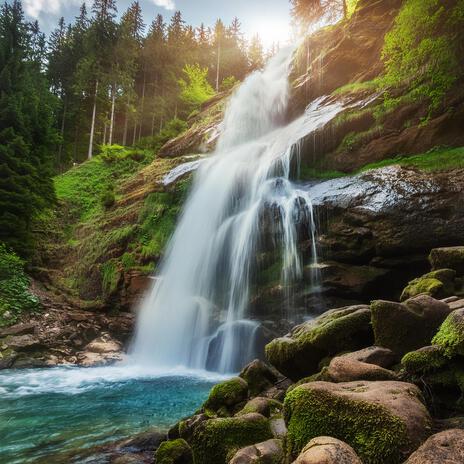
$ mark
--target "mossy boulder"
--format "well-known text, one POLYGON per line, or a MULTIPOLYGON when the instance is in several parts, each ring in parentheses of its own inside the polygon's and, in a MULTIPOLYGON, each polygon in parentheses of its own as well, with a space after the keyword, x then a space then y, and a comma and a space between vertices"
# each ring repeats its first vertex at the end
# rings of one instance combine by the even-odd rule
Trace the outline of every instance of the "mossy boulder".
POLYGON ((221 412, 227 415, 227 411, 233 411, 234 407, 246 400, 248 396, 248 385, 246 381, 238 376, 218 384, 213 387, 208 398, 204 404, 205 411, 221 412))
POLYGON ((422 375, 428 372, 444 367, 450 360, 445 356, 442 348, 436 345, 432 346, 427 346, 408 353, 402 358, 401 365, 407 374, 416 375, 422 375))
POLYGON ((155 453, 155 464, 193 464, 193 455, 192 450, 189 445, 185 440, 181 439, 175 439, 177 440, 168 441, 161 443, 161 444, 155 453))
POLYGON ((248 385, 250 396, 256 396, 268 389, 273 387, 276 383, 283 378, 278 371, 260 360, 254 360, 245 367, 240 374, 240 377, 244 379, 248 385))
POLYGON ((272 439, 264 442, 249 446, 238 451, 230 461, 229 464, 282 464, 284 457, 284 453, 282 441, 278 439, 272 439))
POLYGON ((372 316, 372 322, 375 338, 375 344, 392 350, 400 359, 404 354, 430 344, 431 340, 442 323, 450 312, 449 306, 443 302, 426 295, 419 295, 403 303, 399 303, 380 300, 375 301, 371 304, 372 316))
POLYGON ((425 294, 437 298, 446 298, 455 294, 455 283, 456 271, 449 269, 440 269, 424 275, 411 281, 403 291, 401 297, 401 302, 418 295, 425 294))
POLYGON ((444 268, 453 269, 458 275, 463 276, 464 274, 464 246, 458 247, 437 248, 432 250, 429 256, 429 260, 434 270, 442 269, 444 268))
POLYGON ((347 444, 341 441, 331 437, 318 437, 311 440, 305 447, 294 463, 295 464, 362 464, 362 462, 351 447, 347 444))
POLYGON ((291 333, 284 337, 276 339, 266 346, 266 356, 269 362, 285 375, 295 381, 318 372, 320 361, 325 357, 345 351, 352 351, 372 344, 373 338, 371 326, 371 315, 370 308, 365 305, 358 305, 332 310, 313 320, 305 323, 294 328, 291 333))
POLYGON ((247 414, 252 413, 258 413, 268 418, 282 412, 283 404, 278 401, 269 398, 261 397, 255 397, 246 403, 243 409, 236 414, 238 416, 247 414))
POLYGON ((296 458, 310 440, 320 436, 330 436, 343 441, 350 445, 365 464, 396 464, 401 462, 428 437, 431 425, 431 418, 422 401, 421 393, 417 387, 411 384, 396 381, 376 382, 364 382, 337 383, 315 382, 302 385, 294 389, 287 395, 284 406, 284 416, 288 425, 287 450, 291 458, 296 458))
POLYGON ((443 349, 445 354, 450 357, 457 355, 464 356, 464 309, 460 309, 450 313, 441 326, 438 332, 433 339, 433 343, 437 345, 443 349))
POLYGON ((237 417, 212 419, 202 423, 195 431, 192 438, 191 443, 194 452, 195 464, 227 464, 236 452, 240 449, 273 438, 268 419, 259 414, 253 413, 237 417))

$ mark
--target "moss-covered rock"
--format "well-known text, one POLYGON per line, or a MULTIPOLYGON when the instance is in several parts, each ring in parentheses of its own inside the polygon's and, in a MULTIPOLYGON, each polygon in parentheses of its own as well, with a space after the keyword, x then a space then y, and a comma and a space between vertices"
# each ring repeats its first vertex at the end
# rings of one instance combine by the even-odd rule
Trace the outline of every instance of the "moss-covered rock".
POLYGON ((312 438, 323 436, 330 436, 348 443, 366 464, 395 464, 401 462, 428 436, 431 424, 431 418, 422 402, 419 389, 411 384, 400 382, 355 382, 335 384, 324 382, 315 382, 299 386, 289 393, 285 401, 284 414, 288 426, 287 449, 290 456, 295 458, 312 438))
POLYGON ((449 269, 440 269, 424 275, 410 282, 407 287, 403 290, 401 297, 401 302, 421 294, 425 294, 437 298, 445 298, 454 295, 455 291, 455 287, 454 280, 456 276, 456 271, 449 269))
POLYGON ((369 307, 364 305, 357 305, 329 311, 316 319, 295 327, 290 334, 285 337, 276 339, 266 346, 266 356, 270 363, 287 376, 296 381, 306 376, 316 373, 320 362, 324 357, 342 352, 355 350, 372 344, 373 337, 370 323, 371 315, 369 307))
POLYGON ((177 440, 168 441, 161 443, 161 444, 155 453, 155 460, 156 464, 193 464, 193 455, 192 450, 186 441, 182 439, 175 439, 177 440))
POLYGON ((403 303, 399 303, 379 300, 371 303, 372 317, 372 322, 375 338, 375 344, 390 349, 400 357, 409 352, 430 344, 432 338, 439 327, 448 315, 450 310, 447 304, 426 295, 420 295, 403 303))
POLYGON ((237 417, 212 419, 202 423, 195 431, 192 438, 191 443, 194 452, 195 464, 226 464, 239 449, 253 444, 262 442, 272 438, 272 435, 268 419, 259 414, 253 413, 237 417))
POLYGON ((407 353, 402 359, 401 364, 406 373, 413 375, 426 373, 442 367, 449 361, 445 356, 441 347, 435 345, 421 348, 415 351, 407 353))
POLYGON ((258 413, 268 418, 277 414, 281 413, 282 407, 283 409, 283 404, 278 401, 269 398, 261 397, 255 397, 246 403, 243 409, 235 415, 239 416, 251 413, 258 413))
POLYGON ((429 260, 434 270, 442 269, 446 268, 455 270, 458 275, 464 275, 464 247, 456 247, 438 248, 432 250, 429 256, 429 260))
POLYGON ((207 411, 212 411, 216 412, 220 411, 225 412, 232 409, 237 405, 247 399, 248 395, 248 385, 246 381, 239 377, 234 377, 234 378, 218 384, 213 387, 207 400, 204 405, 204 409, 207 411))
POLYGON ((451 312, 441 326, 438 332, 433 339, 433 343, 441 347, 446 355, 450 357, 457 355, 464 356, 464 309, 461 309, 451 312))
POLYGON ((284 453, 281 439, 272 439, 261 443, 244 448, 238 451, 230 461, 229 464, 282 464, 284 457, 284 453))
POLYGON ((274 386, 277 381, 283 377, 277 371, 260 360, 254 360, 245 367, 240 374, 240 377, 244 379, 248 385, 250 396, 256 396, 268 389, 274 386))

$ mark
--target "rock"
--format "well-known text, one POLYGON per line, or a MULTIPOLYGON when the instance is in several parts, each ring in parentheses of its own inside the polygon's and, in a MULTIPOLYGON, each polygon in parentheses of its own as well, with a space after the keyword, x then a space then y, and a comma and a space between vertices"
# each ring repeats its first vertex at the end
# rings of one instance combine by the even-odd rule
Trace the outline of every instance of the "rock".
POLYGON ((440 325, 448 315, 450 310, 447 304, 426 295, 421 295, 402 303, 398 303, 379 300, 371 303, 372 315, 372 324, 374 332, 376 345, 388 348, 400 356, 419 348, 430 344, 432 338, 440 325))
POLYGON ((373 364, 370 364, 356 360, 349 356, 334 357, 324 372, 324 376, 330 381, 335 382, 350 382, 356 380, 396 380, 396 374, 388 370, 373 364))
POLYGON ((294 328, 290 334, 285 337, 276 339, 266 346, 266 354, 268 361, 281 372, 293 380, 297 380, 317 372, 319 363, 324 357, 342 352, 355 350, 372 343, 372 334, 370 322, 371 318, 370 307, 363 305, 357 305, 329 311, 321 316, 294 328))
POLYGON ((464 430, 458 429, 452 429, 441 432, 430 437, 418 450, 413 453, 405 463, 406 464, 462 464, 464 461, 464 430))
POLYGON ((249 390, 251 396, 256 396, 268 389, 273 387, 275 383, 282 379, 282 376, 273 368, 260 360, 254 360, 245 367, 240 374, 241 379, 242 378, 247 382, 249 390))
POLYGON ((362 462, 351 447, 347 444, 337 439, 329 437, 318 437, 311 440, 306 446, 293 464, 362 464, 362 462))
POLYGON ((449 269, 453 269, 460 276, 464 275, 464 246, 457 246, 459 247, 436 248, 431 250, 429 257, 429 260, 432 266, 433 270, 443 269, 445 268, 449 269))
POLYGON ((122 353, 117 352, 101 353, 86 352, 82 352, 77 354, 77 364, 83 367, 91 367, 102 366, 110 364, 117 362, 123 361, 124 357, 122 353))
POLYGON ((283 446, 281 440, 275 439, 271 439, 264 442, 249 446, 238 451, 229 462, 229 464, 278 464, 282 462, 284 458, 283 446))
POLYGON ((437 298, 443 298, 451 296, 455 294, 455 283, 456 271, 449 269, 441 269, 424 275, 411 281, 403 291, 401 297, 401 302, 418 295, 425 294, 437 298))
POLYGON ((253 413, 238 417, 212 419, 204 422, 197 427, 194 433, 191 441, 191 445, 194 452, 195 462, 199 464, 223 464, 232 458, 231 453, 235 453, 237 449, 265 441, 272 438, 272 433, 270 429, 269 422, 265 417, 259 414, 253 413))
POLYGON ((274 437, 279 439, 283 439, 286 437, 288 430, 287 432, 287 427, 285 423, 285 420, 281 417, 274 417, 276 418, 271 418, 270 423, 270 425, 271 431, 274 437))
POLYGON ((119 456, 114 459, 111 459, 111 464, 145 464, 145 460, 139 456, 132 454, 124 454, 126 455, 119 456))
POLYGON ((155 454, 155 464, 193 464, 193 457, 192 450, 189 445, 185 440, 181 439, 170 441, 162 442, 155 454))
POLYGON ((202 423, 211 418, 205 414, 197 414, 183 420, 179 422, 177 430, 177 436, 173 433, 169 432, 169 438, 182 438, 186 440, 186 441, 190 441, 196 428, 202 423))
POLYGON ((443 323, 435 337, 433 339, 433 343, 442 348, 447 356, 459 355, 464 356, 464 309, 460 309, 450 313, 449 315, 443 323))
POLYGON ((256 397, 251 400, 247 402, 243 409, 237 413, 237 416, 252 413, 258 413, 268 418, 281 412, 283 404, 279 402, 272 399, 261 397, 256 397))
POLYGON ((35 349, 41 347, 41 343, 39 339, 32 335, 21 335, 8 337, 5 340, 6 345, 11 349, 18 351, 25 351, 35 349))
POLYGON ((96 339, 90 342, 85 348, 86 351, 93 353, 97 353, 101 354, 108 353, 120 352, 123 346, 118 342, 114 340, 107 334, 103 334, 103 335, 96 339))
POLYGON ((14 363, 18 356, 18 353, 10 349, 7 349, 0 351, 0 370, 4 369, 8 369, 12 367, 14 363))
POLYGON ((158 431, 154 430, 139 434, 132 438, 122 441, 118 443, 118 449, 125 451, 140 452, 153 451, 159 447, 161 443, 167 440, 166 434, 158 431))
POLYGON ((396 357, 393 351, 389 349, 377 346, 373 346, 357 351, 341 355, 345 358, 352 359, 364 363, 375 365, 384 368, 388 369, 395 364, 396 357))
POLYGON ((446 365, 449 360, 445 356, 442 348, 436 345, 432 346, 427 346, 408 353, 402 358, 401 364, 403 368, 407 373, 412 375, 423 374, 441 368, 446 365))
POLYGON ((204 409, 216 412, 224 408, 229 411, 239 404, 247 399, 248 395, 248 385, 246 381, 240 377, 236 377, 213 386, 208 398, 204 404, 204 409))
POLYGON ((408 383, 393 381, 382 381, 376 382, 358 381, 360 382, 341 383, 315 382, 302 385, 288 393, 284 405, 284 416, 288 425, 287 448, 291 456, 295 458, 311 439, 321 436, 329 436, 345 441, 353 448, 365 464, 398 464, 420 445, 428 435, 431 427, 431 418, 422 401, 420 390, 414 385, 408 383))
POLYGON ((22 324, 17 324, 6 328, 0 329, 0 337, 4 337, 14 335, 31 335, 36 333, 37 328, 35 324, 29 323, 20 323, 22 324))

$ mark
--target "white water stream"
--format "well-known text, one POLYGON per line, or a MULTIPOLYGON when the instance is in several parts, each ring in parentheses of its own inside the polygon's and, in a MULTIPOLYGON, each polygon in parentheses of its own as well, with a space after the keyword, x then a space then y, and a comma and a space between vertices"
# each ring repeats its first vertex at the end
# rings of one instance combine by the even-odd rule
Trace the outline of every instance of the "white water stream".
POLYGON ((134 361, 161 367, 182 366, 225 373, 235 372, 256 355, 255 337, 260 323, 247 319, 253 258, 258 246, 260 223, 263 211, 271 209, 276 212, 275 227, 279 228, 280 243, 275 244, 282 254, 282 281, 285 286, 302 277, 302 261, 297 245, 296 222, 309 223, 313 246, 312 254, 313 264, 317 263, 314 214, 308 193, 289 180, 293 159, 299 156, 299 139, 330 121, 343 107, 338 103, 323 103, 323 98, 311 104, 303 116, 287 125, 283 125, 286 112, 289 92, 288 76, 293 54, 293 49, 285 49, 272 59, 264 71, 251 75, 230 100, 215 154, 201 163, 196 174, 193 188, 152 290, 145 300, 139 316, 132 353, 134 361))

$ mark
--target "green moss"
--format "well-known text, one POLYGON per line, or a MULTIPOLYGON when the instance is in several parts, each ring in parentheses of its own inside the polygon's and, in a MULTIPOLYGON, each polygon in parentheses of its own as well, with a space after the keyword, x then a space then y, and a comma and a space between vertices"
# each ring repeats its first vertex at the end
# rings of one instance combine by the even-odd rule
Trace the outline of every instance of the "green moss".
POLYGON ((328 180, 345 176, 346 174, 342 172, 334 170, 323 170, 308 166, 302 166, 300 170, 299 176, 299 180, 312 180, 316 179, 321 180, 328 180))
POLYGON ((206 402, 203 407, 207 410, 217 411, 221 408, 225 407, 228 408, 232 407, 245 400, 248 396, 248 385, 246 381, 240 377, 236 377, 218 384, 213 387, 206 402))
POLYGON ((408 374, 419 374, 421 375, 440 368, 444 366, 448 361, 446 357, 445 357, 441 348, 437 346, 431 346, 429 347, 425 347, 418 350, 407 353, 402 359, 401 364, 408 374))
POLYGON ((261 415, 254 414, 239 417, 214 419, 202 423, 194 432, 191 444, 194 452, 195 462, 199 464, 223 464, 229 461, 237 450, 247 446, 265 441, 272 438, 269 421, 261 415))
POLYGON ((330 436, 344 441, 353 447, 365 464, 395 464, 402 461, 401 448, 408 445, 406 425, 382 406, 361 401, 355 401, 319 391, 313 391, 309 388, 299 387, 288 393, 285 401, 284 410, 288 426, 287 451, 294 459, 311 439, 320 436, 330 436))
POLYGON ((111 260, 106 262, 102 265, 100 270, 102 278, 102 284, 104 291, 106 295, 110 295, 116 290, 121 277, 121 273, 116 260, 111 260))
POLYGON ((186 464, 193 463, 193 456, 192 451, 190 447, 186 441, 182 439, 175 439, 177 440, 168 441, 161 443, 161 444, 155 453, 155 460, 156 464, 186 464))
POLYGON ((412 281, 408 285, 403 291, 401 296, 401 300, 404 301, 408 299, 417 295, 423 294, 427 294, 431 296, 438 296, 443 290, 444 286, 442 282, 437 279, 433 278, 422 277, 412 281))
POLYGON ((237 416, 253 413, 257 413, 261 414, 266 417, 271 417, 280 414, 282 410, 283 405, 278 401, 269 398, 257 397, 247 402, 247 404, 237 414, 237 416))
POLYGON ((458 310, 451 313, 443 323, 438 332, 433 339, 432 343, 437 345, 443 349, 445 354, 449 357, 452 357, 458 355, 464 356, 464 310, 458 310))
POLYGON ((372 81, 356 82, 347 84, 335 90, 332 95, 336 96, 340 96, 350 94, 376 90, 378 84, 376 80, 370 80, 372 81))

